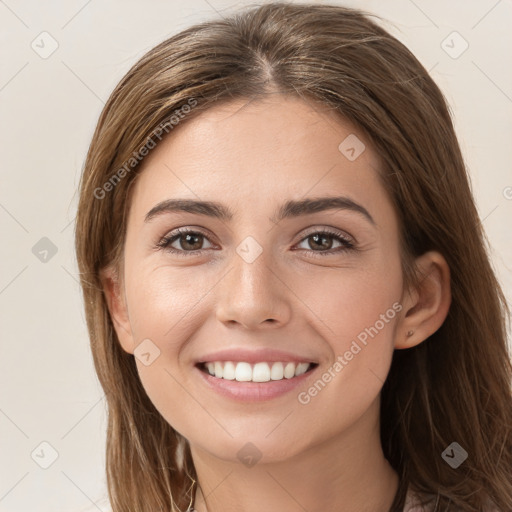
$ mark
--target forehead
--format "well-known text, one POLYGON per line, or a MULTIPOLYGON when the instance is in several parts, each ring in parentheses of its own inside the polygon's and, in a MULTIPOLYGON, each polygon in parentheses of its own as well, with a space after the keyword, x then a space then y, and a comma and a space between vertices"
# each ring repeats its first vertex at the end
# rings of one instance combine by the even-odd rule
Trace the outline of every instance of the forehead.
POLYGON ((234 210, 253 207, 263 209, 271 202, 282 203, 284 199, 297 199, 305 196, 346 195, 359 202, 365 202, 373 210, 390 205, 379 179, 380 159, 362 133, 338 114, 315 102, 289 96, 271 95, 263 100, 253 101, 242 99, 215 106, 178 126, 144 159, 132 200, 143 208, 149 209, 155 202, 172 197, 221 200, 232 205, 234 210))

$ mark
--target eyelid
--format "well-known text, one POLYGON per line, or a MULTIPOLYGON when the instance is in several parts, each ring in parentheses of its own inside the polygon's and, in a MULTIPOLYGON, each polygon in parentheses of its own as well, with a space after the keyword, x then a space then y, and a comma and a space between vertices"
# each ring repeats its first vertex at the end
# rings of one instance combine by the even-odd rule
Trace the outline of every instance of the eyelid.
POLYGON ((299 242, 312 235, 318 233, 326 233, 335 236, 339 237, 350 243, 356 244, 356 239, 345 231, 325 225, 317 225, 306 229, 306 232, 301 235, 299 242))

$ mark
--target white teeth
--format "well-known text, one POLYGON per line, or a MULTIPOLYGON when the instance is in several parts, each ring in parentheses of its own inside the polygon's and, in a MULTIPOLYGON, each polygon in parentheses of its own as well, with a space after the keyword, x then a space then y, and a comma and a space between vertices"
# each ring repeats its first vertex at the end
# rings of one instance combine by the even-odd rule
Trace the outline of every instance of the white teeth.
POLYGON ((296 368, 295 372, 295 376, 297 376, 301 375, 305 373, 309 367, 309 363, 299 363, 296 368))
POLYGON ((270 368, 268 364, 264 362, 259 363, 255 364, 252 373, 252 382, 265 382, 270 381, 270 368))
POLYGON ((215 368, 214 366, 215 372, 215 376, 218 378, 222 378, 223 376, 223 366, 221 362, 215 362, 215 368))
POLYGON ((289 379, 295 376, 295 364, 290 362, 286 364, 286 365, 284 368, 284 377, 288 379, 289 379))
POLYGON ((235 380, 240 381, 251 381, 252 379, 252 369, 250 364, 245 362, 240 362, 236 364, 235 376, 235 380))
POLYGON ((270 378, 271 376, 271 380, 282 380, 284 376, 284 372, 283 363, 277 362, 272 365, 271 373, 270 378))
POLYGON ((235 363, 231 361, 224 362, 220 361, 211 362, 205 363, 205 367, 210 375, 228 380, 235 380, 241 382, 264 382, 281 380, 285 378, 288 379, 304 374, 310 367, 312 363, 274 362, 275 363, 260 362, 253 365, 246 362, 241 362, 235 363))
POLYGON ((236 371, 235 365, 231 362, 227 362, 224 364, 223 373, 223 378, 227 380, 234 380, 236 375, 236 371))

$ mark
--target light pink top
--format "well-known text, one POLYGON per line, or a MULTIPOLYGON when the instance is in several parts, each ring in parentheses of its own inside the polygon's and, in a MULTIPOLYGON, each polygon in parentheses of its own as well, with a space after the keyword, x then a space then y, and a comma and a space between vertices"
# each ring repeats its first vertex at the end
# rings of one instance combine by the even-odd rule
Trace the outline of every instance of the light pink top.
POLYGON ((418 495, 410 489, 408 489, 406 496, 403 512, 431 512, 433 509, 433 505, 431 506, 429 505, 421 506, 418 495))

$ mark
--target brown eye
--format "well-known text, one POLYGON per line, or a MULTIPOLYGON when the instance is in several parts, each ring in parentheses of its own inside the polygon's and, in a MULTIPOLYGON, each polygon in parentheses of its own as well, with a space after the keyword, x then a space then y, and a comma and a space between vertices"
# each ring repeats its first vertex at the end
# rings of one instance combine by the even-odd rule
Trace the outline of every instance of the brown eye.
POLYGON ((332 236, 324 234, 315 234, 308 237, 309 242, 309 246, 314 250, 317 248, 324 249, 330 249, 333 244, 332 236))
POLYGON ((179 241, 180 249, 189 250, 198 250, 202 248, 202 242, 204 237, 200 234, 190 233, 185 234, 181 234, 175 239, 179 241))
POLYGON ((308 252, 313 252, 321 254, 331 254, 349 250, 354 248, 353 242, 344 236, 338 233, 327 231, 319 231, 317 232, 311 233, 301 240, 301 243, 307 242, 308 247, 304 249, 308 252), (333 244, 339 244, 336 246, 333 244))
POLYGON ((206 236, 200 232, 196 231, 180 229, 163 238, 157 246, 170 252, 182 255, 187 252, 199 252, 205 249, 203 246, 204 242, 208 240, 206 236))

